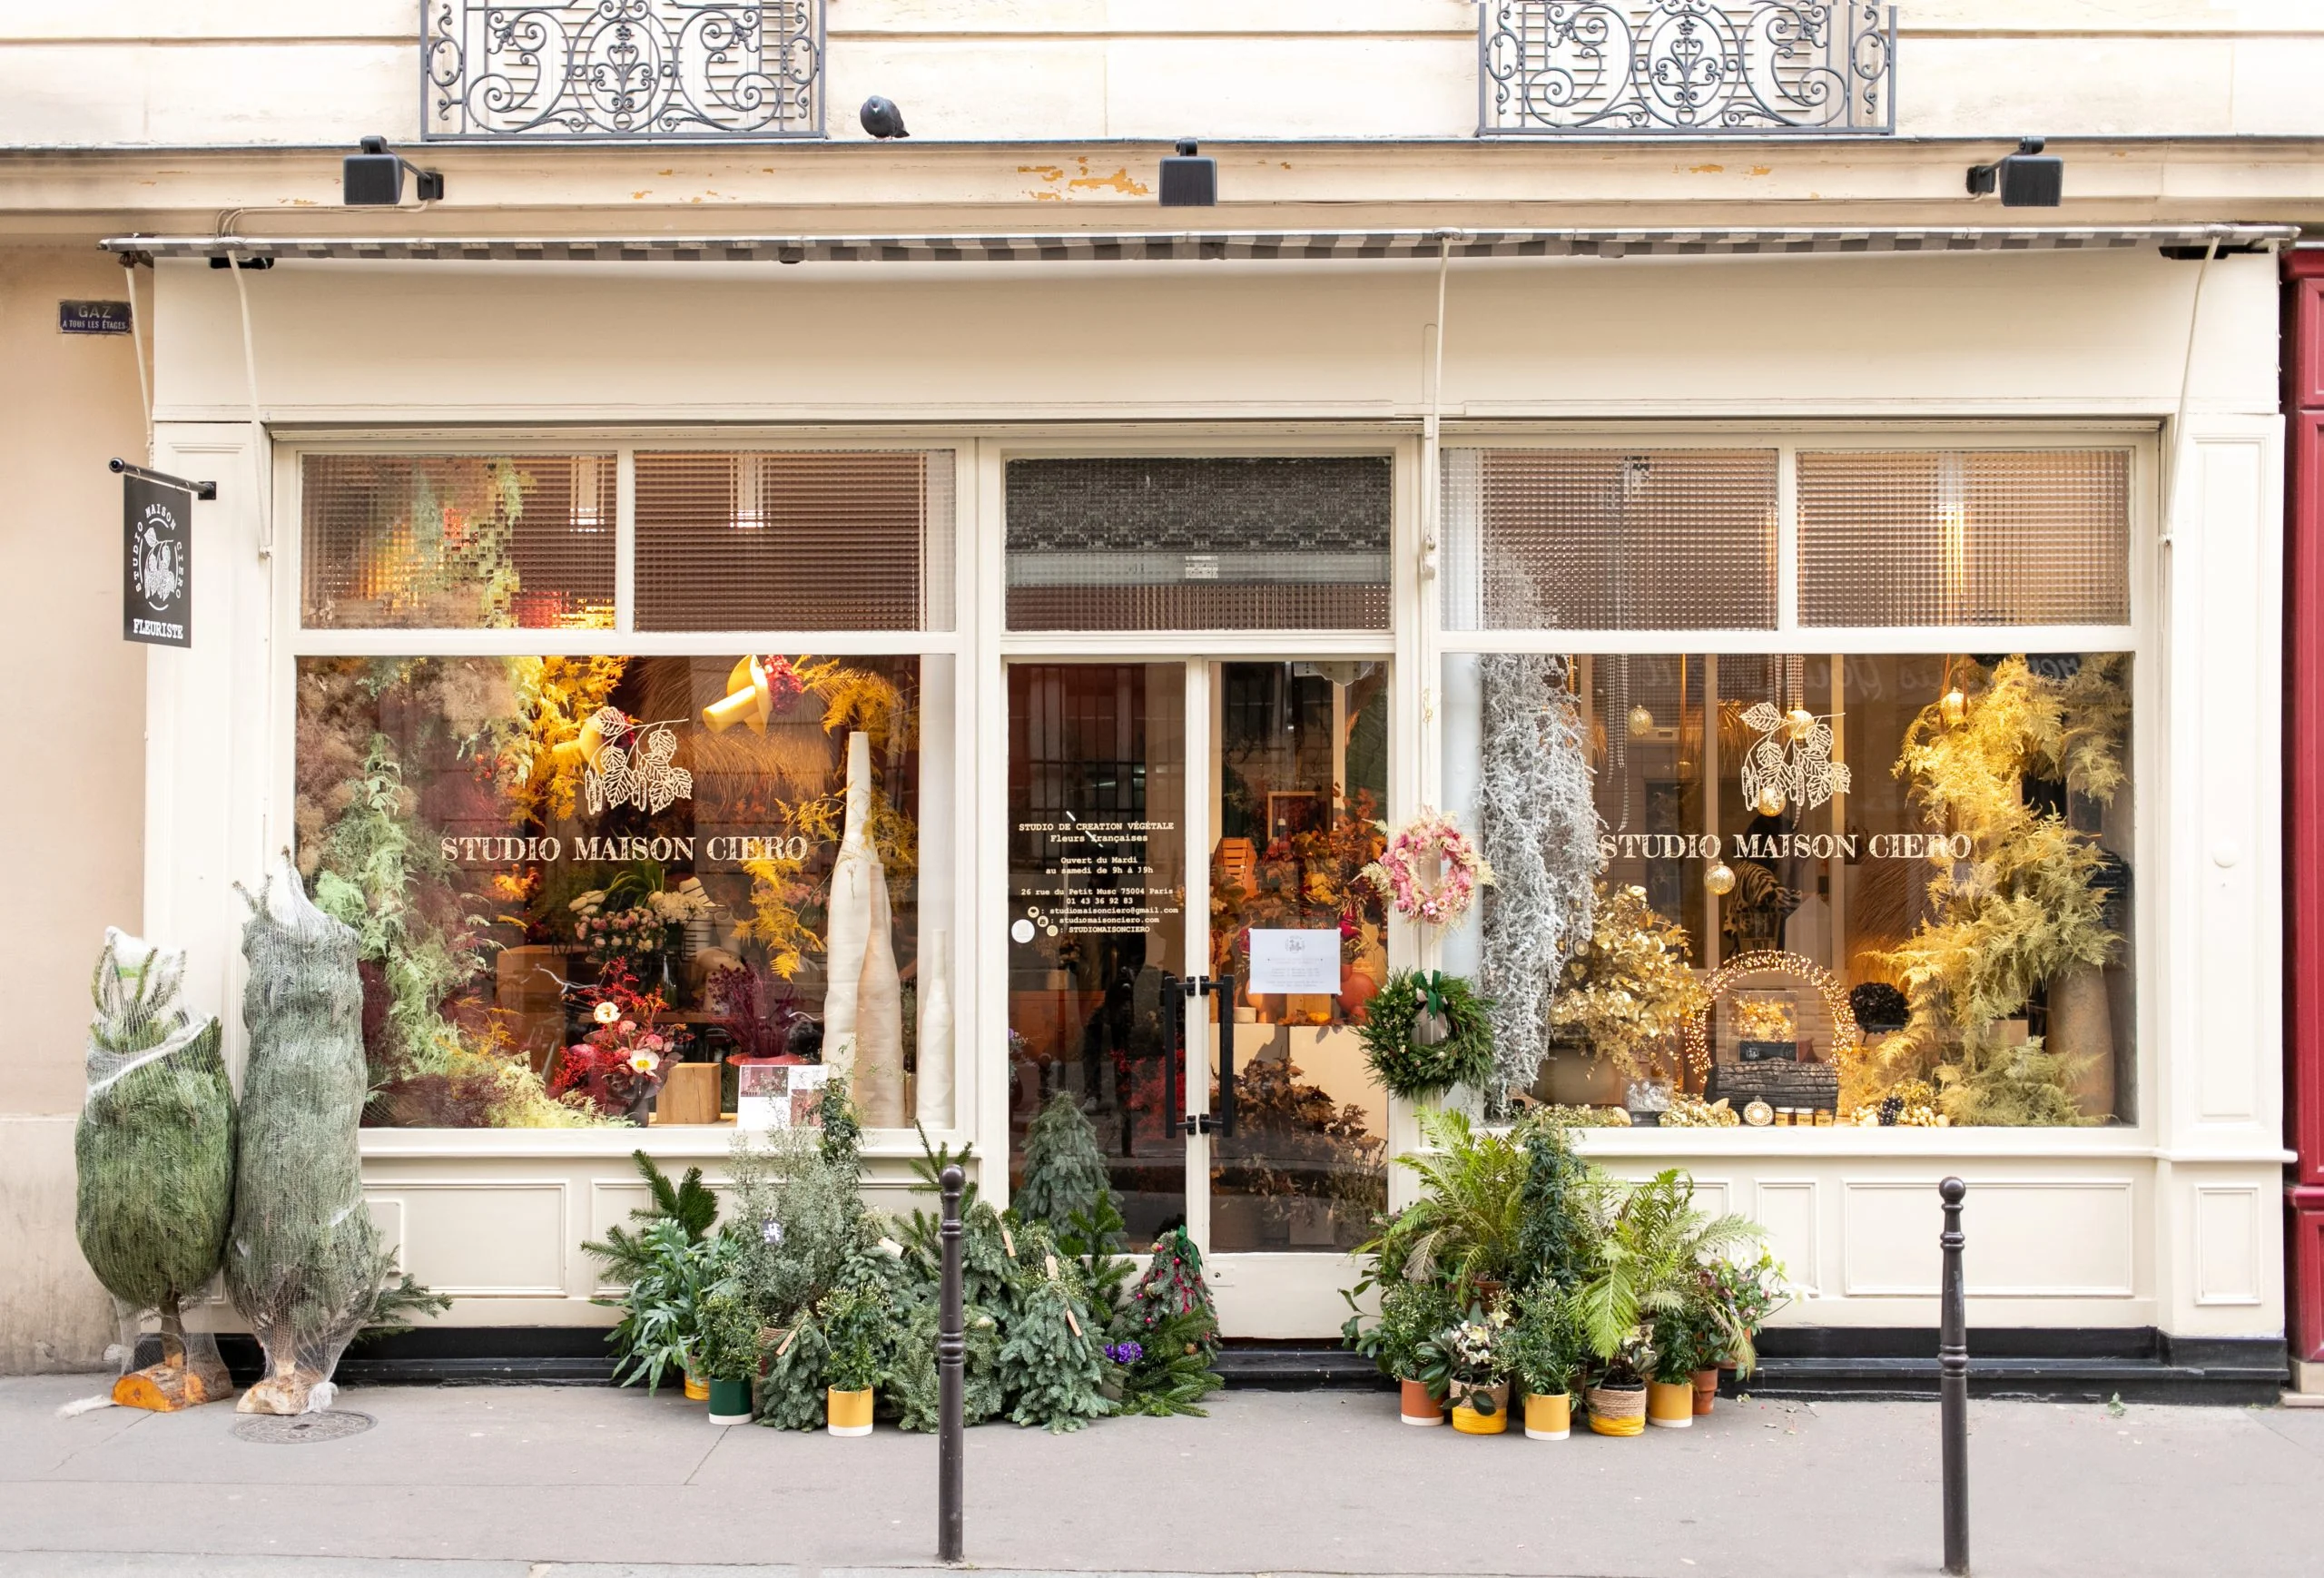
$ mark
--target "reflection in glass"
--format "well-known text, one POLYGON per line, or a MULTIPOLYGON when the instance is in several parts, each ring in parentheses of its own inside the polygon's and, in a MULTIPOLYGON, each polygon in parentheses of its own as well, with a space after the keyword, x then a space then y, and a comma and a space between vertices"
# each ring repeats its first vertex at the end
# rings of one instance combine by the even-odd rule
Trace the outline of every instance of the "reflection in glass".
MULTIPOLYGON (((2133 1118, 2132 661, 2126 654, 1582 656, 1569 660, 1604 829, 1600 936, 1566 971, 1560 991, 1619 983, 1596 979, 1645 928, 1675 924, 1693 971, 1713 996, 1698 1034, 1665 1036, 1652 1055, 1672 1086, 1743 1106, 1763 1098, 1781 1120, 2028 1125, 2096 1122, 2133 1118)), ((1487 670, 1475 657, 1453 656, 1446 664, 1447 798, 1457 811, 1473 809, 1487 670)), ((1536 1098, 1620 1106, 1632 1098, 1618 1068, 1586 1034, 1554 1031, 1536 1098)), ((1447 968, 1475 969, 1475 937, 1448 939, 1447 968)))
POLYGON ((362 935, 366 1045, 373 1090, 367 1124, 465 1127, 577 1123, 616 1115, 601 1082, 571 1078, 596 1027, 585 1010, 610 992, 645 1001, 682 1062, 700 1066, 664 1087, 655 1120, 713 1121, 735 1105, 729 1057, 781 1055, 793 1026, 857 1008, 843 975, 894 981, 893 1002, 877 992, 868 1021, 885 1032, 832 1045, 836 1060, 859 1050, 858 1099, 887 1103, 875 1123, 909 1123, 921 940, 920 861, 949 842, 941 826, 923 851, 920 792, 921 694, 950 695, 949 657, 743 657, 308 658, 300 660, 296 773, 299 860, 319 902, 362 935), (861 924, 856 952, 835 971, 831 950, 851 918, 832 895, 843 856, 869 887, 884 884, 889 925, 861 924))
MULTIPOLYGON (((1380 894, 1356 874, 1381 852, 1386 761, 1387 670, 1384 663, 1229 663, 1212 666, 1215 754, 1207 771, 1217 836, 1211 860, 1211 974, 1236 981, 1236 997, 1217 1033, 1234 1065, 1233 1130, 1214 1136, 1210 1212, 1213 1251, 1350 1249, 1368 1237, 1371 1215, 1385 1207, 1386 1096, 1369 1073, 1354 1028, 1387 976, 1384 913, 1380 894), (1338 962, 1333 991, 1277 992, 1252 975, 1253 930, 1319 933, 1338 962)), ((1223 1114, 1229 1105, 1214 1064, 1212 1110, 1223 1114)))
POLYGON ((1009 942, 1009 1103, 1012 1178, 1019 1181, 1027 1129, 1053 1095, 1068 1093, 1091 1118, 1133 1245, 1186 1222, 1183 1032, 1185 957, 1185 665, 1136 664, 1014 665, 1009 670, 1010 930, 1009 942))

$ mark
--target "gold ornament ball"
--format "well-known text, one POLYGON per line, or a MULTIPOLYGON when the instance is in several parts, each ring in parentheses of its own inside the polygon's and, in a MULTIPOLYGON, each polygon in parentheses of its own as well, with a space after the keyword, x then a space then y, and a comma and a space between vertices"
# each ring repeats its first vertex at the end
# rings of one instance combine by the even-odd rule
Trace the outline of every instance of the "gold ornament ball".
POLYGON ((1785 809, 1786 796, 1780 788, 1770 785, 1762 789, 1756 804, 1756 808, 1759 814, 1768 816, 1780 815, 1785 809))
POLYGON ((1722 861, 1712 865, 1705 874, 1704 882, 1706 889, 1714 896, 1725 896, 1736 887, 1738 879, 1733 870, 1722 861))
POLYGON ((1633 737, 1642 737, 1650 732, 1655 726, 1654 715, 1649 709, 1642 705, 1632 707, 1628 715, 1628 726, 1630 735, 1633 737))
POLYGON ((1813 732, 1816 721, 1814 715, 1803 707, 1795 707, 1787 714, 1785 721, 1786 731, 1791 740, 1799 741, 1807 739, 1813 732))
POLYGON ((1947 725, 1957 725, 1962 723, 1965 715, 1966 701, 1965 695, 1958 687, 1947 691, 1941 700, 1940 705, 1941 715, 1947 725))

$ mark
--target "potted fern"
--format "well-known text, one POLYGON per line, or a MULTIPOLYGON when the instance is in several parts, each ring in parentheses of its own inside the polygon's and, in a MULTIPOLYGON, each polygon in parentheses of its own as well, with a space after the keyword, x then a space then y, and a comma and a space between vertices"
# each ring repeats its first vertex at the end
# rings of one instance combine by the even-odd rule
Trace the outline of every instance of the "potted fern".
MULTIPOLYGON (((1681 1317, 1699 1285, 1700 1269, 1728 1250, 1758 1241, 1758 1225, 1735 1214, 1713 1218, 1693 1207, 1693 1179, 1680 1169, 1669 1169, 1618 1198, 1615 1188, 1599 1188, 1590 1202, 1597 1238, 1594 1272, 1577 1293, 1582 1324, 1602 1369, 1589 1396, 1591 1428, 1599 1434, 1623 1435, 1640 1433, 1647 1408, 1647 1376, 1654 1367, 1653 1323, 1681 1317)), ((1680 1405, 1691 1417, 1691 1386, 1682 1379, 1680 1405)))
POLYGON ((1375 1248, 1384 1266, 1399 1266, 1407 1280, 1449 1280, 1462 1296, 1488 1301, 1500 1293, 1520 1263, 1527 1215, 1524 1196, 1531 1159, 1523 1143, 1508 1134, 1477 1129, 1464 1112, 1423 1110, 1418 1116, 1427 1149, 1397 1157, 1398 1164, 1419 1175, 1423 1196, 1387 1226, 1375 1248))
POLYGON ((842 1288, 831 1291, 816 1307, 817 1321, 829 1351, 824 1362, 827 1432, 834 1436, 862 1436, 871 1435, 875 1389, 881 1374, 881 1356, 886 1317, 881 1299, 869 1290, 842 1288))
POLYGON ((1509 1368, 1524 1394, 1524 1433, 1530 1440, 1565 1440, 1571 1435, 1572 1390, 1588 1350, 1572 1295, 1543 1278, 1528 1287, 1518 1297, 1507 1344, 1509 1368))

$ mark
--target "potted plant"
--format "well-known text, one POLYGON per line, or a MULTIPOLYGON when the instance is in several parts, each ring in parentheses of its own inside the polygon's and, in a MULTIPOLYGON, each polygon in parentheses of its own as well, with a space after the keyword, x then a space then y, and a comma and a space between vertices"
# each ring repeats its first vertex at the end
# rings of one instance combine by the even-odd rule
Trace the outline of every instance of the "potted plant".
POLYGON ((1429 1372, 1438 1356, 1433 1346, 1434 1336, 1458 1317, 1458 1307, 1448 1290, 1435 1284, 1397 1280, 1387 1286, 1381 1300, 1379 1321, 1368 1328, 1358 1329, 1358 1318, 1350 1317, 1351 1346, 1374 1361, 1383 1374, 1399 1384, 1401 1418, 1404 1424, 1423 1426, 1443 1423, 1443 1386, 1433 1386, 1429 1372))
POLYGON ((1511 1318, 1505 1300, 1497 1299, 1490 1306, 1472 1305, 1465 1317, 1439 1335, 1436 1345, 1443 1356, 1453 1428, 1462 1434, 1503 1434, 1507 1425, 1510 1386, 1507 1336, 1511 1318))
POLYGON ((1409 1280, 1449 1280, 1463 1297, 1488 1301, 1500 1292, 1520 1263, 1526 1218, 1524 1193, 1531 1159, 1522 1141, 1508 1134, 1476 1129, 1464 1112, 1423 1110, 1418 1116, 1427 1150, 1398 1156, 1397 1162, 1420 1176, 1423 1196, 1387 1225, 1377 1245, 1383 1267, 1398 1266, 1409 1280))
POLYGON ((1696 1375, 1708 1367, 1716 1386, 1718 1346, 1707 1303, 1699 1292, 1690 1289, 1679 1307, 1658 1316, 1650 1327, 1649 1379, 1647 1390, 1647 1423, 1657 1428, 1689 1428, 1695 1414, 1696 1375))
POLYGON ((828 1293, 816 1308, 818 1323, 829 1349, 824 1366, 827 1432, 836 1436, 863 1436, 872 1432, 874 1392, 881 1372, 881 1356, 886 1316, 881 1299, 870 1291, 842 1288, 828 1293))
POLYGON ((1782 1267, 1764 1250, 1756 1261, 1747 1263, 1717 1257, 1701 1270, 1703 1312, 1709 1335, 1709 1368, 1698 1370, 1692 1378, 1694 1413, 1705 1415, 1713 1410, 1719 1371, 1729 1368, 1747 1378, 1757 1366, 1756 1337, 1770 1316, 1788 1300, 1782 1267))
POLYGON ((1507 1343, 1509 1366, 1524 1393, 1524 1433, 1530 1440, 1562 1440, 1570 1437, 1573 1386, 1587 1350, 1571 1296, 1546 1278, 1533 1284, 1519 1296, 1507 1343))
POLYGON ((1577 1293, 1581 1317, 1602 1369, 1589 1399, 1592 1431, 1612 1435, 1638 1434, 1646 1407, 1645 1377, 1652 1366, 1653 1336, 1649 1323, 1680 1316, 1700 1283, 1700 1270, 1727 1249, 1758 1239, 1758 1225, 1734 1214, 1714 1218, 1692 1207, 1693 1180, 1681 1170, 1671 1168, 1621 1195, 1600 1189, 1590 1198, 1597 1244, 1594 1273, 1577 1293))
POLYGON ((624 1386, 643 1379, 652 1393, 667 1376, 684 1378, 689 1397, 707 1399, 707 1389, 697 1385, 699 1323, 704 1299, 732 1271, 734 1241, 722 1233, 692 1239, 687 1224, 670 1217, 655 1218, 635 1234, 608 1234, 609 1245, 588 1247, 605 1253, 613 1269, 627 1282, 619 1297, 596 1300, 620 1307, 625 1315, 607 1336, 615 1350, 614 1379, 624 1386))
POLYGON ((705 1379, 709 1422, 719 1425, 748 1424, 753 1414, 753 1386, 759 1366, 759 1323, 740 1295, 730 1287, 722 1287, 703 1299, 694 1356, 705 1379))

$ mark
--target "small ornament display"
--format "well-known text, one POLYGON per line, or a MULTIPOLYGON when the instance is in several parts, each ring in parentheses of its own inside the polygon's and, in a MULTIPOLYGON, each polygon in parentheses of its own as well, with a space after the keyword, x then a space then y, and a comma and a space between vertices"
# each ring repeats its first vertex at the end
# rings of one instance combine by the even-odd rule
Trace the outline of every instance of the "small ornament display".
POLYGON ((1494 1037, 1489 1016, 1492 1003, 1478 997, 1465 979, 1439 972, 1407 971, 1395 973, 1370 1001, 1367 1020, 1358 1029, 1368 1065, 1389 1093, 1409 1101, 1435 1102, 1458 1085, 1482 1090, 1494 1075, 1494 1037))
POLYGON ((1794 977, 1818 991, 1833 1024, 1833 1062, 1855 1056, 1863 1040, 1851 1008, 1847 991, 1836 975, 1805 955, 1787 952, 1752 951, 1728 960, 1702 982, 1705 1002, 1686 1028, 1687 1054, 1690 1064, 1700 1071, 1709 1069, 1709 1015, 1739 980, 1757 974, 1778 973, 1794 977))
POLYGON ((1472 903, 1478 888, 1494 882, 1492 872, 1472 843, 1450 818, 1424 806, 1403 826, 1392 832, 1381 856, 1360 873, 1387 898, 1398 912, 1421 922, 1449 927, 1458 922, 1472 903), (1433 879, 1426 873, 1433 863, 1438 872, 1433 879))
POLYGON ((1724 1098, 1711 1101, 1692 1094, 1680 1093, 1670 1096, 1669 1107, 1660 1115, 1659 1126, 1666 1128, 1720 1128, 1739 1126, 1743 1119, 1734 1110, 1729 1100, 1724 1098))

